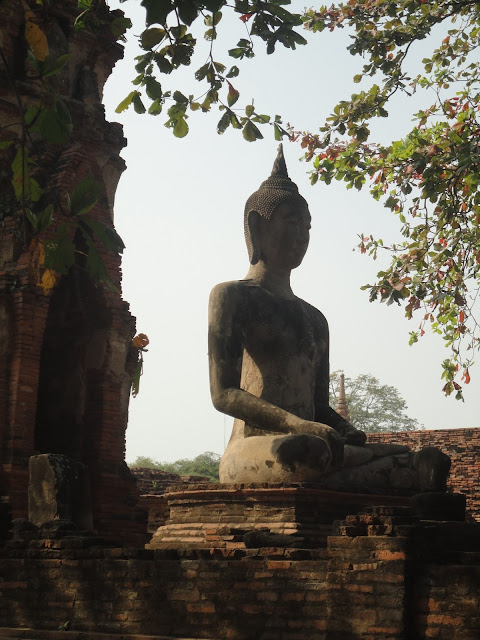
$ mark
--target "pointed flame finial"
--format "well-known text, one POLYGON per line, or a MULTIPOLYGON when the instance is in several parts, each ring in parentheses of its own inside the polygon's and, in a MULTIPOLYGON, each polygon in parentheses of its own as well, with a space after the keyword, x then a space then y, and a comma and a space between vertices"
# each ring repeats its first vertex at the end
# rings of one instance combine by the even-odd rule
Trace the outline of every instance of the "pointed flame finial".
POLYGON ((346 400, 345 389, 345 382, 344 378, 345 378, 343 371, 340 375, 339 393, 338 397, 337 408, 336 410, 338 414, 342 416, 345 420, 350 421, 350 418, 348 410, 348 405, 346 400))
POLYGON ((280 177, 289 178, 285 159, 283 151, 283 145, 284 144, 280 143, 278 149, 277 155, 272 168, 271 177, 277 176, 280 177))

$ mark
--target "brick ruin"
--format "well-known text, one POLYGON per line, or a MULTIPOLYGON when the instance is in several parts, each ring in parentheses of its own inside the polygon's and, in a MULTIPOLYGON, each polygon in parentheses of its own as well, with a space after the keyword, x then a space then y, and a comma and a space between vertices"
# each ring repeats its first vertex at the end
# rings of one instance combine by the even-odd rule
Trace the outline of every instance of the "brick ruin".
POLYGON ((466 498, 466 512, 467 520, 480 522, 480 428, 460 428, 456 429, 448 429, 413 431, 394 433, 369 434, 369 441, 391 443, 400 442, 408 444, 414 451, 426 446, 436 446, 450 456, 452 465, 448 481, 448 490, 464 494, 466 498))
MULTIPOLYGON (((120 256, 99 246, 109 279, 117 291, 100 286, 88 276, 80 259, 50 292, 45 293, 38 283, 28 239, 22 238, 19 227, 24 224, 8 204, 12 196, 9 175, 12 153, 2 150, 2 202, 0 249, 0 476, 2 500, 10 506, 13 518, 27 518, 28 463, 31 455, 49 453, 65 455, 87 466, 90 478, 94 527, 99 533, 141 539, 143 514, 135 509, 138 493, 124 460, 127 416, 132 372, 138 354, 131 346, 136 323, 119 292, 121 284, 120 256)), ((123 51, 108 28, 114 16, 105 13, 105 25, 100 37, 87 31, 73 32, 73 23, 78 11, 76 2, 71 0, 49 6, 48 19, 44 26, 52 59, 70 53, 69 64, 51 81, 72 115, 74 136, 67 147, 40 142, 42 157, 41 171, 49 190, 58 194, 72 193, 74 186, 88 174, 104 186, 104 191, 90 215, 112 226, 114 197, 118 180, 125 166, 118 153, 126 143, 119 124, 106 123, 101 99, 104 83, 123 51)), ((0 65, 0 138, 12 132, 11 123, 18 121, 19 100, 24 109, 45 97, 41 82, 28 79, 27 44, 24 37, 24 11, 11 0, 2 3, 0 10, 0 42, 5 60, 0 65)), ((57 205, 51 235, 65 220, 66 212, 57 205)))
MULTIPOLYGON (((6 507, 0 513, 0 637, 48 640, 137 640, 174 638, 216 640, 407 640, 419 638, 477 640, 480 635, 480 524, 422 518, 406 500, 398 499, 385 506, 359 495, 333 494, 307 486, 256 487, 209 485, 210 497, 202 485, 176 486, 177 534, 187 533, 191 540, 166 548, 145 548, 146 525, 137 487, 123 460, 130 381, 138 353, 131 346, 135 323, 119 293, 97 286, 77 264, 48 294, 38 287, 28 247, 19 241, 17 220, 0 199, 0 475, 3 505, 10 508, 14 520, 6 525, 6 507), (53 454, 86 466, 92 501, 92 531, 57 518, 37 525, 28 520, 29 459, 39 454, 53 454), (248 522, 261 530, 264 518, 277 521, 279 536, 292 532, 291 521, 309 524, 315 511, 330 508, 331 515, 315 529, 308 548, 299 540, 265 536, 262 543, 245 537, 248 522), (226 532, 221 521, 227 512, 239 525, 226 532), (199 543, 198 526, 213 545, 199 543)), ((96 218, 113 225, 114 189, 124 166, 118 154, 125 142, 119 125, 106 123, 101 102, 102 85, 122 51, 107 26, 116 13, 104 9, 104 29, 95 34, 72 31, 77 1, 49 4, 46 31, 53 54, 71 53, 71 61, 59 77, 56 87, 73 116, 75 144, 67 148, 45 146, 44 168, 58 192, 67 191, 88 172, 106 188, 93 212, 96 218)), ((23 35, 23 12, 14 0, 4 0, 0 7, 0 44, 23 104, 37 100, 41 86, 26 80, 26 45, 23 35)), ((439 442, 455 458, 451 485, 468 493, 470 512, 476 517, 478 430, 435 432, 439 442)), ((18 101, 0 64, 0 128, 17 109, 18 101)), ((119 256, 102 250, 109 277, 119 291, 121 276, 119 256)), ((427 443, 432 431, 397 435, 413 445, 427 443)), ((143 486, 153 488, 153 474, 144 474, 143 486)), ((148 506, 151 510, 165 498, 153 495, 148 506)), ((7 154, 1 158, 2 171, 12 162, 7 154)), ((63 214, 59 210, 54 224, 61 224, 63 214)))

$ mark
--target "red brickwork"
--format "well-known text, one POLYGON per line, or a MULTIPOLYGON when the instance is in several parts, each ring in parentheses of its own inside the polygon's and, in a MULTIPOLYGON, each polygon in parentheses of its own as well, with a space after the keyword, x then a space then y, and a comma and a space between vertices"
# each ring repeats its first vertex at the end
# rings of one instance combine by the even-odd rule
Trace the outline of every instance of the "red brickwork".
POLYGON ((368 434, 368 441, 373 442, 400 443, 409 445, 414 451, 426 446, 435 446, 451 457, 452 463, 448 486, 449 490, 465 494, 467 498, 467 519, 480 521, 480 428, 460 428, 458 429, 413 431, 394 433, 388 433, 368 434))
POLYGON ((138 490, 141 495, 139 504, 148 514, 148 521, 147 530, 149 537, 161 526, 165 525, 170 515, 170 509, 166 495, 167 491, 187 487, 190 483, 206 482, 210 482, 210 478, 199 476, 182 476, 173 473, 169 473, 159 469, 139 468, 129 468, 136 482, 138 490))
MULTIPOLYGON (((391 505, 409 505, 409 496, 384 496, 334 492, 323 489, 314 483, 282 484, 211 484, 191 485, 184 489, 175 487, 162 497, 168 501, 170 512, 168 522, 155 532, 147 548, 244 548, 243 536, 249 531, 267 530, 271 533, 300 537, 304 547, 324 547, 331 532, 333 521, 345 518, 347 514, 359 512, 367 505, 382 505, 387 499, 391 505)), ((151 510, 159 497, 145 496, 151 510)))
POLYGON ((480 555, 480 525, 457 522, 420 522, 409 508, 373 508, 364 514, 349 517, 338 528, 339 537, 330 537, 328 547, 329 559, 326 579, 327 591, 327 640, 369 640, 437 638, 444 640, 473 640, 480 637, 480 618, 478 614, 480 602, 480 555))
MULTIPOLYGON (((27 517, 28 458, 39 453, 61 453, 87 464, 91 477, 95 528, 102 533, 142 540, 144 529, 144 514, 135 508, 138 493, 124 461, 125 434, 131 377, 137 354, 130 346, 136 324, 119 292, 102 287, 88 277, 80 262, 47 294, 38 286, 37 257, 23 231, 29 227, 17 213, 5 206, 10 180, 4 177, 0 190, 0 306, 0 495, 11 504, 13 517, 27 517)), ((125 163, 118 155, 125 142, 120 125, 106 123, 101 98, 104 83, 123 51, 110 30, 109 23, 118 14, 105 9, 104 26, 96 33, 73 31, 73 23, 79 11, 77 0, 67 0, 48 4, 48 21, 43 24, 53 58, 69 53, 71 58, 61 73, 48 80, 69 109, 73 122, 72 145, 65 147, 41 142, 42 156, 37 177, 55 202, 54 223, 48 231, 51 237, 67 218, 66 210, 61 205, 77 183, 89 174, 104 186, 104 191, 89 215, 113 227, 113 207, 115 188, 125 163)), ((41 82, 30 79, 24 29, 25 15, 23 6, 14 0, 5 0, 0 6, 0 27, 3 59, 0 64, 0 140, 15 131, 11 124, 18 121, 18 96, 24 110, 48 97, 41 82)), ((110 282, 119 290, 121 282, 120 257, 98 245, 110 282)), ((1 175, 7 176, 12 159, 6 150, 0 160, 1 175)))
POLYGON ((130 467, 131 474, 135 478, 138 489, 141 495, 162 495, 170 488, 174 487, 179 489, 193 483, 208 482, 212 481, 207 477, 191 475, 182 475, 171 473, 158 469, 130 467))
MULTIPOLYGON (((189 550, 152 552, 92 547, 85 541, 73 539, 69 542, 53 540, 46 543, 29 544, 29 560, 25 562, 14 558, 12 551, 0 559, 1 591, 0 626, 55 629, 69 619, 71 631, 93 631, 110 633, 159 634, 175 637, 244 640, 299 640, 307 637, 313 640, 323 640, 325 631, 325 591, 326 551, 279 549, 216 551, 189 550)), ((23 555, 18 546, 15 554, 23 555)))
MULTIPOLYGON (((265 548, 261 549, 160 550, 154 551, 102 547, 99 540, 77 536, 37 538, 33 531, 30 540, 13 539, 0 553, 0 626, 56 630, 68 620, 73 639, 79 632, 146 635, 218 640, 406 640, 433 638, 444 640, 477 640, 480 635, 480 560, 480 524, 419 522, 408 509, 371 507, 368 513, 347 518, 337 529, 337 535, 330 537, 327 550, 265 548)), ((27 638, 43 637, 32 632, 27 638)))

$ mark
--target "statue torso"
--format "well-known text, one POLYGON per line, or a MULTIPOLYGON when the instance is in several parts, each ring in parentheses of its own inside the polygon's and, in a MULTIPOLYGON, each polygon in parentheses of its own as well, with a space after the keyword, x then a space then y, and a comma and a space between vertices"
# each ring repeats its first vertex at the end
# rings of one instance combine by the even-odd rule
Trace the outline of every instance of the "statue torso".
MULTIPOLYGON (((243 325, 243 351, 241 381, 241 388, 250 393, 307 420, 314 420, 315 394, 318 378, 322 375, 322 363, 328 377, 327 351, 328 347, 328 327, 324 316, 316 309, 299 298, 285 299, 249 280, 231 284, 242 288, 242 306, 238 319, 243 325)), ((272 432, 250 427, 240 420, 235 420, 233 438, 267 434, 272 432)))

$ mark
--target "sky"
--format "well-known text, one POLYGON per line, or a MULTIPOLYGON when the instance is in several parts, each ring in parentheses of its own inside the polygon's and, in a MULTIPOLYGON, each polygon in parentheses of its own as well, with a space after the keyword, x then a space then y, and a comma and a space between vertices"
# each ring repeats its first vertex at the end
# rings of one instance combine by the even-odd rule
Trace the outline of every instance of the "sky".
MULTIPOLYGON (((138 115, 131 109, 118 115, 115 106, 132 90, 134 56, 139 54, 134 38, 144 29, 144 10, 136 3, 110 0, 110 8, 121 8, 134 24, 128 35, 124 60, 118 62, 103 92, 107 119, 122 123, 128 144, 121 154, 127 164, 116 193, 115 226, 126 245, 123 260, 123 296, 137 320, 137 331, 147 334, 150 340, 138 397, 130 399, 126 457, 129 462, 142 455, 165 461, 190 458, 209 450, 221 454, 230 436, 233 419, 220 414, 212 407, 209 391, 207 351, 207 311, 209 292, 216 283, 244 278, 249 266, 243 235, 243 210, 246 199, 270 173, 278 145, 270 128, 262 129, 265 139, 251 144, 230 128, 220 137, 215 127, 222 114, 191 113, 189 135, 179 140, 164 125, 167 116, 138 115)), ((382 264, 355 251, 359 233, 383 238, 386 243, 400 239, 400 221, 365 191, 347 190, 342 183, 309 185, 308 164, 300 161, 300 146, 285 142, 285 154, 290 176, 309 203, 312 218, 310 247, 301 266, 292 273, 292 291, 322 311, 330 325, 330 370, 342 369, 349 378, 366 372, 378 378, 381 384, 395 386, 408 405, 407 413, 429 429, 479 426, 480 367, 477 363, 471 370, 472 381, 464 391, 465 403, 442 395, 441 363, 448 355, 441 338, 427 333, 413 348, 408 345, 409 332, 418 328, 420 317, 407 321, 402 307, 371 303, 360 287, 373 281, 382 264)), ((295 51, 280 49, 272 56, 265 55, 259 42, 257 57, 244 63, 234 85, 241 93, 239 105, 254 99, 258 113, 280 114, 298 129, 317 131, 338 101, 359 88, 350 81, 363 64, 347 52, 347 32, 310 35, 308 45, 295 51)), ((401 137, 410 127, 411 116, 420 97, 409 100, 400 98, 391 106, 390 115, 375 128, 376 138, 401 137)), ((193 71, 203 64, 209 45, 205 42, 203 52, 175 79, 168 77, 165 85, 197 96, 199 83, 193 79, 193 71)), ((237 19, 227 24, 225 40, 217 40, 217 60, 232 64, 226 52, 245 34, 243 24, 237 19)), ((300 12, 304 5, 295 0, 292 7, 300 12)), ((412 56, 418 60, 423 56, 421 48, 412 56)))

